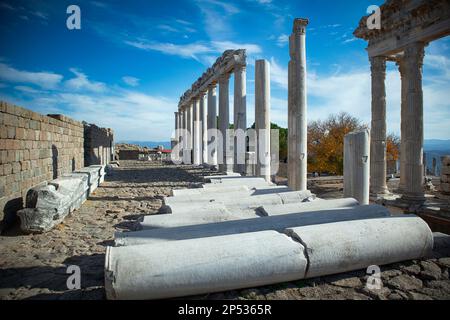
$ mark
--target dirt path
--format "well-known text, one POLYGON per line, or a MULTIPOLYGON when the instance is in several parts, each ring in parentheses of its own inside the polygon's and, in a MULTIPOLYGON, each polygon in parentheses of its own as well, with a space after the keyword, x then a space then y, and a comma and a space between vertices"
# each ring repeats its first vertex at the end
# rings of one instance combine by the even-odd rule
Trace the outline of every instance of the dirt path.
MULTIPOLYGON (((188 187, 200 183, 202 175, 211 174, 205 170, 183 167, 145 164, 140 162, 122 161, 121 167, 115 170, 82 207, 55 229, 45 234, 37 235, 21 235, 16 228, 11 230, 5 235, 0 237, 0 299, 105 299, 103 271, 105 248, 110 245, 115 231, 133 230, 137 218, 147 214, 156 214, 161 205, 163 196, 169 195, 172 188, 188 187), (78 265, 81 270, 81 290, 68 290, 66 283, 69 276, 66 272, 68 265, 78 265)), ((450 299, 450 284, 449 277, 450 255, 446 252, 439 252, 435 258, 425 261, 414 261, 383 267, 382 278, 384 288, 377 291, 368 291, 365 287, 367 276, 364 270, 340 275, 293 282, 257 288, 198 296, 196 299, 450 299)), ((340 186, 328 185, 323 190, 324 195, 339 195, 340 186)), ((318 186, 314 191, 320 195, 321 190, 318 186)))

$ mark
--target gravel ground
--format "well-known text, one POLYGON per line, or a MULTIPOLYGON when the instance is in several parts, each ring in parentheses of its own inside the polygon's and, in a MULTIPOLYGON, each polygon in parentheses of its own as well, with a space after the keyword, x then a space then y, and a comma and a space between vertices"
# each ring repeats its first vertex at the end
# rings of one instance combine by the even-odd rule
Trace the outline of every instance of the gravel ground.
MULTIPOLYGON (((114 171, 83 206, 56 228, 46 234, 34 235, 21 235, 16 226, 0 237, 0 299, 104 299, 103 274, 104 257, 106 246, 111 244, 115 231, 132 231, 136 225, 136 219, 144 215, 157 213, 162 203, 162 197, 169 195, 172 188, 192 187, 202 181, 201 176, 212 174, 206 170, 170 165, 161 165, 122 160, 121 166, 114 171), (68 265, 78 265, 81 270, 81 290, 68 290, 66 283, 69 276, 66 272, 68 265)), ((432 258, 421 261, 410 261, 382 267, 383 289, 370 291, 365 286, 368 276, 364 270, 337 275, 256 288, 191 297, 197 299, 388 299, 396 300, 409 299, 450 299, 450 285, 449 276, 450 254, 446 248, 435 251, 432 258)), ((326 186, 314 185, 313 192, 324 197, 342 197, 342 184, 327 184, 326 186)))

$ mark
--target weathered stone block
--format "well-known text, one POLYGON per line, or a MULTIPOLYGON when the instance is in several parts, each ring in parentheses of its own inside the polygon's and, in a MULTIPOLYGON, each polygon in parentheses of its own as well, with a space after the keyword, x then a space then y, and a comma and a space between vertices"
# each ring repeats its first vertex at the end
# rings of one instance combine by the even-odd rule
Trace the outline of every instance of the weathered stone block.
POLYGON ((441 175, 450 175, 450 166, 442 166, 441 169, 441 175))

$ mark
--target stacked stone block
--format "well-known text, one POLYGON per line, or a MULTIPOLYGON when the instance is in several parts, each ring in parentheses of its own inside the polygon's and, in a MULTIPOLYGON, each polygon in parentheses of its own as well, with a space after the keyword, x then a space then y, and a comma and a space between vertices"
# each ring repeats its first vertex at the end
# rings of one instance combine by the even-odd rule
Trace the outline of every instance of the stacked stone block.
POLYGON ((446 194, 450 194, 450 155, 446 155, 448 156, 444 156, 440 159, 442 160, 441 175, 441 180, 440 189, 442 193, 446 194))
POLYGON ((86 166, 93 165, 107 165, 112 161, 114 152, 114 137, 113 130, 108 128, 101 128, 93 124, 82 123, 84 124, 84 160, 86 166))
POLYGON ((61 115, 44 115, 4 102, 0 100, 0 221, 4 218, 5 213, 14 212, 23 206, 26 194, 29 189, 45 181, 51 180, 84 166, 83 133, 83 124, 61 115))

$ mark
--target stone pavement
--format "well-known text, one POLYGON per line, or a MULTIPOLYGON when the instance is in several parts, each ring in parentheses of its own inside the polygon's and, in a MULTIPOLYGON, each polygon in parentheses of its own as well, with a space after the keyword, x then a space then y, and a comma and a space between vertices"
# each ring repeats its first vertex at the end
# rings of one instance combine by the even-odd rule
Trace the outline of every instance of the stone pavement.
MULTIPOLYGON (((136 219, 144 215, 157 213, 162 203, 162 198, 170 194, 171 189, 193 186, 202 181, 201 176, 212 174, 208 171, 191 167, 181 167, 132 161, 121 161, 121 167, 116 169, 81 208, 56 228, 47 233, 39 235, 22 235, 14 228, 0 238, 0 299, 105 299, 103 272, 105 248, 110 245, 115 231, 124 231, 133 230, 136 225, 136 219), (66 284, 68 276, 66 272, 68 265, 78 265, 81 269, 81 290, 68 290, 66 284)), ((450 299, 450 282, 449 277, 450 253, 447 249, 438 250, 433 258, 422 261, 410 261, 382 267, 381 279, 384 287, 380 290, 369 291, 365 287, 368 276, 364 270, 337 275, 280 284, 270 286, 191 297, 191 299, 390 299, 450 299)), ((342 196, 342 184, 327 184, 322 191, 320 185, 316 185, 313 191, 319 196, 324 195, 342 196)))

